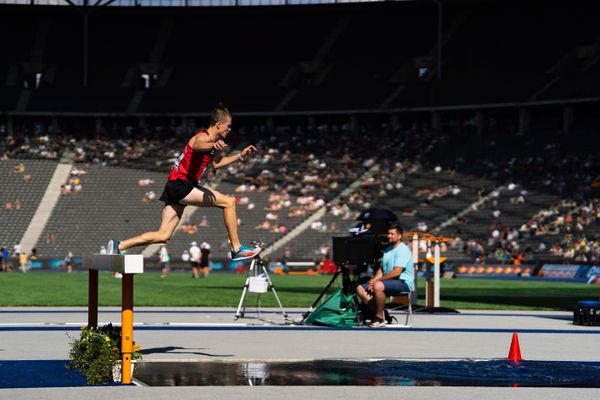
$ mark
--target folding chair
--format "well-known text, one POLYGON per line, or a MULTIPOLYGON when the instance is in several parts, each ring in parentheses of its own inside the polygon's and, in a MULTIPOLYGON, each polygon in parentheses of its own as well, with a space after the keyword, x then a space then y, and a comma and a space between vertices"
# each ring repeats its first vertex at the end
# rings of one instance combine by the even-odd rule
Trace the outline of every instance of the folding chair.
POLYGON ((408 326, 412 324, 412 307, 411 292, 402 292, 394 296, 390 296, 390 302, 386 305, 386 309, 393 311, 406 310, 406 317, 405 326, 408 326))

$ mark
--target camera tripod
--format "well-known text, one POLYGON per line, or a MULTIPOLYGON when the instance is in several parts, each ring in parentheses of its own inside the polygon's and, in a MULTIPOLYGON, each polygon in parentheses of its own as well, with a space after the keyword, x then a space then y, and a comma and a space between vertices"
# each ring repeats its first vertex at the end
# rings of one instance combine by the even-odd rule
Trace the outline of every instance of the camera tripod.
MULTIPOLYGON (((336 281, 341 274, 342 278, 342 285, 344 294, 348 295, 355 293, 354 285, 350 276, 350 266, 344 265, 345 266, 338 267, 336 271, 333 275, 329 282, 326 286, 321 292, 317 298, 310 307, 308 311, 303 314, 303 317, 300 323, 304 323, 306 320, 316 308, 319 303, 324 296, 329 293, 331 287, 336 281)), ((354 299, 353 303, 353 307, 358 311, 360 308, 354 299)))
MULTIPOLYGON (((283 315, 286 320, 288 315, 284 309, 268 273, 268 271, 259 255, 255 255, 252 259, 247 275, 241 298, 235 315, 234 320, 245 317, 247 295, 251 290, 251 284, 252 280, 258 279, 260 284, 260 278, 266 279, 266 283, 268 283, 266 290, 255 291, 258 295, 257 304, 257 310, 258 318, 260 318, 260 297, 261 293, 268 292, 268 289, 272 291, 283 315)), ((256 247, 260 247, 260 243, 251 243, 256 247)))

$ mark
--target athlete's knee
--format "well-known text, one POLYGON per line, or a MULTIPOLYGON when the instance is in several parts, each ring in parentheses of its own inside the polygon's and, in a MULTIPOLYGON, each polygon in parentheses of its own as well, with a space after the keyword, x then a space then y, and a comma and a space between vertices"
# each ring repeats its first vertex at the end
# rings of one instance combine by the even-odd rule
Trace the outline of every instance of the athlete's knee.
POLYGON ((165 243, 169 242, 172 236, 170 232, 163 231, 159 231, 156 236, 156 240, 161 243, 165 243))
POLYGON ((236 204, 235 201, 234 197, 228 196, 223 196, 222 200, 221 198, 221 203, 222 207, 229 208, 234 208, 236 204))

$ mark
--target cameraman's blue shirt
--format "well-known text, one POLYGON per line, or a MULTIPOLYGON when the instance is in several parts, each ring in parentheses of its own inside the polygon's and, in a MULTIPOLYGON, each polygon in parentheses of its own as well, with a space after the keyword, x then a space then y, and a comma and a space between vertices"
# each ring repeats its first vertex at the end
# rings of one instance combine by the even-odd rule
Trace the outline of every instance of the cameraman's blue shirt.
POLYGON ((399 275, 398 279, 403 280, 407 284, 411 291, 414 291, 414 268, 412 258, 412 254, 408 246, 401 242, 396 248, 388 247, 385 251, 383 257, 382 267, 384 275, 392 271, 396 267, 401 267, 405 270, 399 275))

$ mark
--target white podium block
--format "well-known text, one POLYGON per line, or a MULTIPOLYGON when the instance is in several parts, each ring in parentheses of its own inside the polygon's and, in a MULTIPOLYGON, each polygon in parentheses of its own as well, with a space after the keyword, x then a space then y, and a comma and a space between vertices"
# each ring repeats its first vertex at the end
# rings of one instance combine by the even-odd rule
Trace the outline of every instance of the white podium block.
POLYGON ((84 256, 83 265, 84 269, 93 269, 101 271, 119 272, 129 274, 138 274, 144 272, 144 259, 142 254, 109 255, 99 254, 94 254, 96 255, 84 256))

